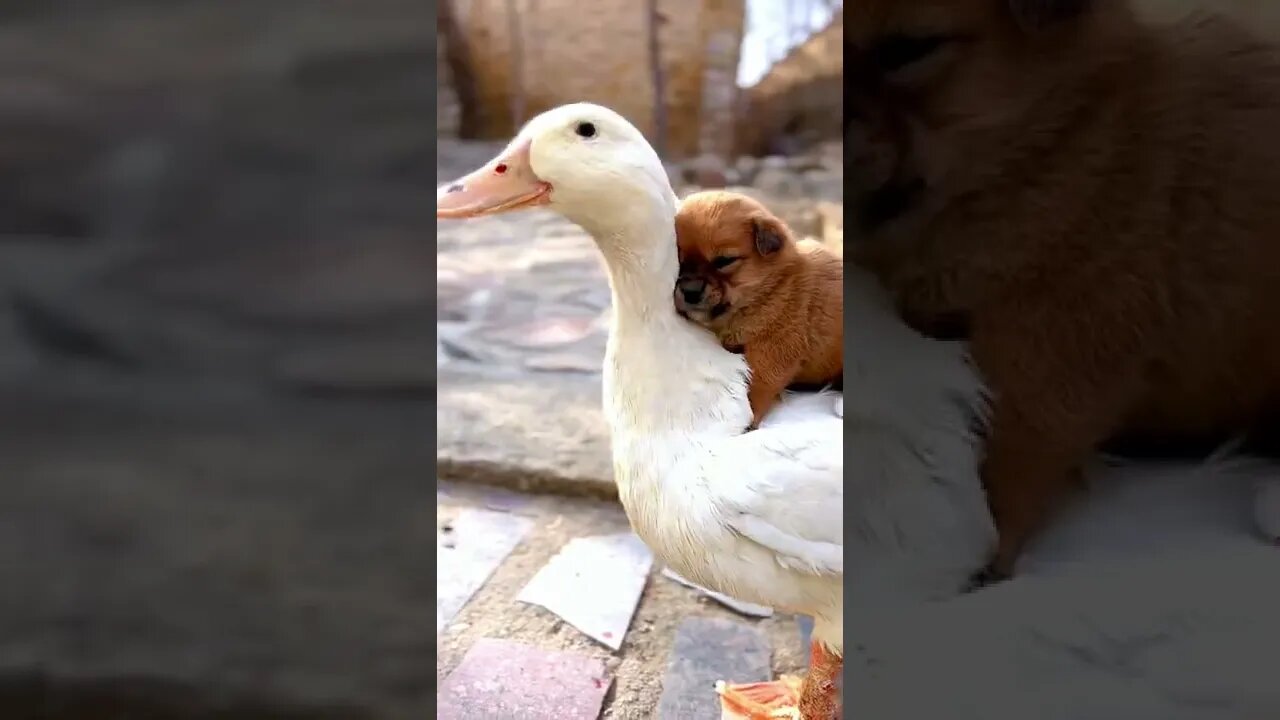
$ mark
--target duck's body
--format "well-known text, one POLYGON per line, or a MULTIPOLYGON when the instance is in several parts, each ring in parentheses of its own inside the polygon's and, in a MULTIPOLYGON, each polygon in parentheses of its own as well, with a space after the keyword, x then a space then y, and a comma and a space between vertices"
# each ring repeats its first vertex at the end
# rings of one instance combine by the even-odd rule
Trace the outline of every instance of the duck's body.
MULTIPOLYGON (((610 110, 590 105, 569 105, 532 120, 498 159, 440 193, 438 215, 462 217, 546 204, 590 232, 605 258, 613 294, 614 319, 604 366, 604 414, 609 425, 618 494, 634 529, 660 560, 693 582, 741 599, 814 617, 814 675, 821 688, 807 682, 800 706, 809 719, 832 715, 834 671, 843 653, 844 510, 844 422, 830 393, 791 396, 771 412, 759 429, 749 432, 748 369, 742 357, 725 351, 711 334, 679 317, 670 298, 678 270, 674 223, 677 201, 659 159, 637 130, 610 110)), ((854 531, 881 549, 861 554, 869 583, 888 582, 896 592, 954 591, 986 554, 983 530, 956 521, 934 486, 958 474, 954 501, 979 508, 974 517, 986 518, 976 471, 968 413, 977 405, 979 388, 959 349, 924 340, 900 324, 871 281, 860 278, 846 295, 846 311, 875 338, 845 368, 859 391, 853 420, 860 469, 849 482, 858 492, 854 531), (924 351, 925 367, 902 371, 902 351, 924 351), (897 525, 905 516, 914 524, 907 535, 897 525)))
POLYGON ((620 498, 635 531, 667 565, 690 580, 736 598, 782 610, 815 615, 824 619, 823 639, 839 650, 842 633, 843 562, 840 475, 842 460, 839 448, 815 439, 832 432, 826 419, 816 419, 817 413, 831 413, 831 401, 813 396, 794 399, 780 410, 794 411, 794 421, 776 417, 755 432, 773 434, 773 438, 737 443, 712 436, 656 442, 621 431, 616 434, 622 449, 614 454, 620 498), (821 479, 798 488, 776 481, 778 466, 804 462, 821 479), (796 438, 805 428, 812 428, 813 437, 796 438), (800 537, 792 528, 806 528, 808 537, 800 537))
MULTIPOLYGON (((642 402, 623 381, 606 390, 618 494, 634 530, 664 563, 691 581, 743 600, 817 617, 816 634, 836 651, 842 648, 843 542, 840 427, 829 397, 795 397, 777 409, 759 429, 748 434, 712 430, 688 433, 644 430, 629 414, 642 402), (807 472, 808 483, 793 482, 797 468, 807 472)), ((750 422, 749 411, 741 419, 737 404, 686 408, 689 421, 719 417, 750 422)), ((699 387, 681 383, 666 386, 667 397, 695 396, 699 387)), ((747 408, 743 383, 741 408, 747 408)))
POLYGON ((673 195, 651 199, 658 222, 637 222, 601 244, 613 290, 614 320, 606 351, 603 379, 604 414, 610 428, 615 475, 620 498, 635 531, 665 564, 699 584, 742 599, 777 608, 820 615, 832 621, 826 635, 839 648, 842 587, 841 419, 833 412, 831 396, 795 396, 776 410, 759 430, 743 434, 752 417, 747 399, 748 369, 742 357, 725 351, 711 334, 678 316, 669 296, 678 272, 673 222, 676 201, 673 195), (750 538, 760 517, 751 512, 768 512, 771 506, 781 522, 790 519, 821 531, 808 549, 814 556, 785 557, 750 538), (808 481, 788 485, 783 478, 802 469, 808 481), (650 235, 644 239, 629 236, 632 229, 650 235), (791 567, 810 564, 804 571, 791 567))

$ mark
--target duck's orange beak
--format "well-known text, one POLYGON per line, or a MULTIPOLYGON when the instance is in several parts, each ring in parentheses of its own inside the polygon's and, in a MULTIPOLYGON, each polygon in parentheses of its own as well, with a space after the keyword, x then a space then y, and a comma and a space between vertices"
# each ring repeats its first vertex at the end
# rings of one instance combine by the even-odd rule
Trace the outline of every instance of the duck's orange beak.
POLYGON ((466 176, 437 189, 437 218, 450 219, 470 218, 544 205, 550 201, 551 185, 540 179, 532 170, 529 157, 531 141, 527 140, 507 147, 500 155, 466 176))

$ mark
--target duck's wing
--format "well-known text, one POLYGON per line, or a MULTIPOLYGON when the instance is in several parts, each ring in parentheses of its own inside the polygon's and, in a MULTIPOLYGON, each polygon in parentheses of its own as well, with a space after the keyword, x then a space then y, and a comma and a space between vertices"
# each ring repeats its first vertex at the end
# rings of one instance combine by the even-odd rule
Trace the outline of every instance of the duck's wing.
POLYGON ((780 424, 727 439, 716 446, 709 476, 728 525, 738 534, 772 551, 782 565, 797 571, 825 575, 843 575, 843 450, 840 421, 831 422, 780 424))

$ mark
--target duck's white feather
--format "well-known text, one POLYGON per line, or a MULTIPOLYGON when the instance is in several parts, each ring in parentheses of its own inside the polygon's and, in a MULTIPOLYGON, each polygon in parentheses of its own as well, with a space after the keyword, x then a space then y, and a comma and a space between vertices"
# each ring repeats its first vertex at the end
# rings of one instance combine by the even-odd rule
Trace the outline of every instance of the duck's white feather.
POLYGON ((775 554, 778 563, 791 570, 813 574, 841 576, 844 570, 843 495, 843 447, 829 439, 841 432, 840 420, 834 413, 830 396, 795 397, 791 403, 783 406, 784 417, 775 416, 756 431, 731 438, 715 446, 710 453, 709 482, 713 492, 723 497, 728 526, 747 540, 759 544, 775 554))

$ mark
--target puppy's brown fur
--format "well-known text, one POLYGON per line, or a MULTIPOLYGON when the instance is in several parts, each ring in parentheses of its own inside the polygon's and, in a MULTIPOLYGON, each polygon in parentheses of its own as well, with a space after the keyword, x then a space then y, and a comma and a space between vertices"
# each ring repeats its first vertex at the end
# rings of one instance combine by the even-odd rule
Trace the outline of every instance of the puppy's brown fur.
POLYGON ((751 197, 729 192, 712 191, 693 194, 682 202, 676 220, 681 270, 673 296, 679 313, 713 331, 726 349, 743 353, 751 372, 749 399, 753 414, 752 428, 756 427, 786 387, 793 385, 819 386, 838 383, 842 379, 843 261, 816 242, 797 242, 784 223, 751 197))
POLYGON ((1161 29, 1141 23, 1123 0, 861 0, 847 9, 847 122, 853 259, 876 273, 890 289, 907 321, 925 332, 969 337, 976 362, 995 394, 983 478, 1001 538, 992 571, 1009 574, 1028 537, 1042 524, 1087 456, 1103 441, 1120 436, 1179 440, 1243 430, 1280 406, 1280 135, 1280 64, 1273 49, 1226 22, 1203 17, 1161 29))

